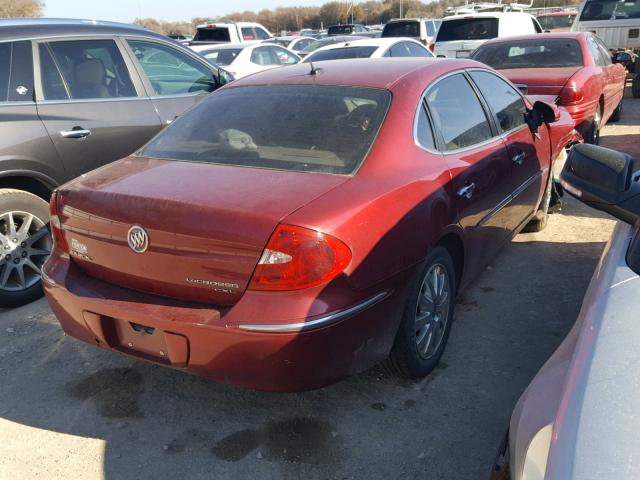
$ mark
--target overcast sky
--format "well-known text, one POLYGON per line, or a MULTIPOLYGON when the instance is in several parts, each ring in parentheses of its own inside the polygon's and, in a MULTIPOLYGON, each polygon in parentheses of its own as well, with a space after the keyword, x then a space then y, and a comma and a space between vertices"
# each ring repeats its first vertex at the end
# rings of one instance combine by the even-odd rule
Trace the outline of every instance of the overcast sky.
POLYGON ((257 11, 266 8, 274 8, 278 6, 306 6, 321 5, 325 0, 235 0, 231 1, 211 0, 83 0, 79 1, 59 0, 45 0, 45 17, 68 17, 130 22, 137 17, 152 17, 165 20, 176 21, 189 20, 194 17, 214 17, 238 11, 251 10, 257 11))

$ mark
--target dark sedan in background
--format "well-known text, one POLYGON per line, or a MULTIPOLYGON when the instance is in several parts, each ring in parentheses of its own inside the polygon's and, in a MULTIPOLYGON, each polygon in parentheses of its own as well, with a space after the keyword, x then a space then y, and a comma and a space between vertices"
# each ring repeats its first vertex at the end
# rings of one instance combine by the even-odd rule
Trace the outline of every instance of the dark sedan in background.
POLYGON ((0 250, 0 308, 21 305, 41 296, 40 268, 51 248, 51 240, 46 228, 49 218, 47 202, 55 187, 83 173, 132 153, 178 116, 228 80, 226 75, 193 52, 168 38, 139 27, 108 22, 42 19, 0 20, 0 250))

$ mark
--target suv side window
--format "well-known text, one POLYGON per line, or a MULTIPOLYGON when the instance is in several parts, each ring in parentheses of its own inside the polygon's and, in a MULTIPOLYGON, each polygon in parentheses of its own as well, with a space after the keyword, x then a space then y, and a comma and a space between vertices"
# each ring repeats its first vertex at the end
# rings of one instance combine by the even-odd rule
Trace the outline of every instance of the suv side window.
POLYGON ((521 126, 525 124, 526 106, 520 94, 502 79, 491 73, 482 71, 471 71, 470 75, 478 87, 486 101, 497 117, 501 132, 506 132, 521 126))
POLYGON ((6 102, 8 97, 9 79, 9 75, 11 62, 12 44, 13 43, 7 42, 3 43, 0 43, 0 102, 6 102))
POLYGON ((62 98, 83 99, 118 98, 135 97, 137 95, 124 60, 114 40, 75 40, 73 41, 56 41, 40 44, 40 53, 45 49, 49 52, 49 59, 45 53, 44 66, 41 59, 42 80, 45 100, 62 98), (61 75, 65 93, 62 97, 62 89, 58 75, 61 75), (52 69, 52 63, 56 68, 52 69), (51 94, 51 99, 47 94, 51 94))
POLYGON ((138 60, 154 91, 155 95, 162 96, 180 95, 197 92, 211 92, 219 86, 211 70, 187 54, 182 52, 175 48, 155 42, 139 40, 126 40, 138 60))
POLYGON ((259 27, 255 27, 255 35, 257 39, 264 40, 271 38, 271 36, 268 32, 263 29, 259 27))
POLYGON ((473 89, 463 74, 455 74, 439 81, 429 89, 426 98, 429 109, 442 134, 445 150, 453 150, 478 144, 492 138, 492 131, 484 110, 473 89))
POLYGON ((252 27, 242 27, 241 30, 243 40, 255 40, 256 36, 252 27))

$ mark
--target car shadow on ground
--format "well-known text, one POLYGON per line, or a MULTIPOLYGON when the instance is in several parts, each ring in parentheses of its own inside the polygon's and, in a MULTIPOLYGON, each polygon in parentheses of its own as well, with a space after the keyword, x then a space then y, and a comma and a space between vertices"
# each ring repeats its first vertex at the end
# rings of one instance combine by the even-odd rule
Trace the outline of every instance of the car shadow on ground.
MULTIPOLYGON (((401 380, 374 368, 335 385, 315 391, 293 394, 255 392, 214 382, 108 353, 65 336, 46 307, 11 327, 11 339, 0 344, 0 418, 34 428, 104 440, 104 479, 170 477, 206 478, 485 478, 517 397, 573 325, 591 274, 604 244, 600 242, 570 243, 537 240, 528 234, 510 245, 459 298, 450 343, 439 368, 423 381, 401 380)), ((569 214, 576 214, 576 206, 569 206, 569 214)))

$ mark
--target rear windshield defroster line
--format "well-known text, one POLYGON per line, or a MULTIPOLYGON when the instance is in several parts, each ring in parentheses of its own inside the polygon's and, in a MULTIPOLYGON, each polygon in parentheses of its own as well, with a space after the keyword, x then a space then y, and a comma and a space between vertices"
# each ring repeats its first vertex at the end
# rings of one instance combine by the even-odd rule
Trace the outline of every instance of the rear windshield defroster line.
POLYGON ((391 93, 383 89, 341 86, 295 85, 265 85, 227 88, 213 94, 182 116, 157 136, 138 153, 142 156, 164 159, 250 167, 350 175, 358 169, 373 144, 387 113, 391 100, 391 93))

